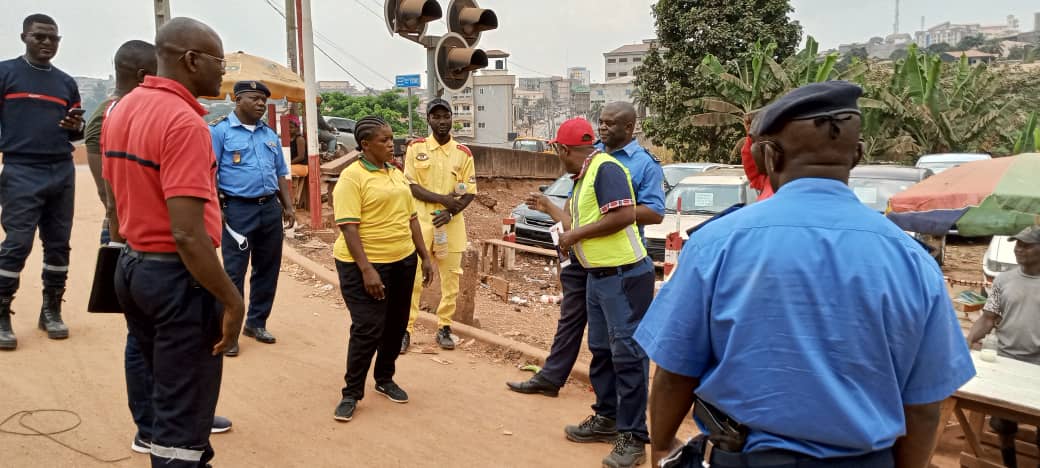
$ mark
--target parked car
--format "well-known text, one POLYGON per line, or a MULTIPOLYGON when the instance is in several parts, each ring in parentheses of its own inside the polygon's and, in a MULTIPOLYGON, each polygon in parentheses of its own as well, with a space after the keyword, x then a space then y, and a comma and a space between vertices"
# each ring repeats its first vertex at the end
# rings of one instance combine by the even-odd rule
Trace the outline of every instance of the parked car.
POLYGON ((323 116, 326 122, 336 130, 337 144, 344 150, 348 152, 353 150, 358 146, 353 132, 356 124, 354 120, 346 118, 331 116, 323 116))
MULTIPOLYGON (((934 174, 931 169, 901 166, 883 165, 864 165, 854 168, 851 172, 849 182, 850 187, 862 203, 882 214, 887 212, 889 201, 892 197, 934 174)), ((911 236, 930 247, 933 255, 941 266, 944 262, 946 241, 946 236, 934 236, 908 232, 911 236)))
MULTIPOLYGON (((522 203, 513 209, 511 216, 516 220, 515 230, 518 243, 552 249, 555 248, 549 230, 555 223, 548 214, 529 208, 526 204, 522 203)), ((541 191, 557 206, 563 207, 573 188, 574 182, 570 174, 565 174, 549 185, 541 187, 541 191)))
POLYGON ((681 182, 687 177, 721 167, 724 165, 713 163, 693 162, 691 163, 679 163, 669 164, 662 167, 664 174, 664 189, 666 193, 681 182))
POLYGON ((512 149, 517 150, 534 152, 555 154, 550 147, 548 140, 538 138, 526 137, 520 137, 513 141, 512 149))
POLYGON ((952 153, 946 154, 925 155, 920 157, 915 167, 925 169, 930 169, 936 174, 968 162, 991 159, 991 155, 985 154, 952 153))
POLYGON ((682 238, 687 239, 687 231, 734 205, 754 203, 758 196, 758 192, 751 188, 743 169, 719 168, 687 177, 673 187, 666 197, 664 221, 660 224, 646 226, 644 232, 648 253, 654 261, 664 261, 665 239, 669 233, 674 232, 678 223, 682 238), (679 209, 681 199, 681 212, 679 209))
POLYGON ((1014 253, 1015 241, 1011 240, 1009 236, 994 236, 989 245, 983 258, 983 272, 986 280, 992 282, 999 274, 1014 269, 1018 264, 1014 253))

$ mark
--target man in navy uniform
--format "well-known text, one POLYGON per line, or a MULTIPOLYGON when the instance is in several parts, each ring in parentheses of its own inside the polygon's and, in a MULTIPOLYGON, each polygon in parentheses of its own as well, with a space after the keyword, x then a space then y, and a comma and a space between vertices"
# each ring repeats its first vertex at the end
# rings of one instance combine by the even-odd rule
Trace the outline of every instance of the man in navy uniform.
POLYGON ((83 121, 78 88, 73 78, 50 63, 57 52, 61 38, 55 21, 47 15, 33 14, 24 19, 21 40, 26 46, 24 55, 0 63, 0 150, 3 154, 3 171, 0 177, 0 222, 6 235, 0 247, 0 349, 14 350, 18 343, 11 324, 11 304, 19 287, 21 271, 32 248, 37 227, 44 251, 42 272, 43 300, 38 325, 52 339, 65 339, 70 334, 61 317, 61 307, 68 274, 71 229, 73 221, 75 172, 72 156, 72 142, 83 137, 83 121))
POLYGON ((715 411, 715 417, 697 418, 709 432, 686 447, 681 466, 743 467, 790 466, 927 467, 939 422, 939 404, 975 374, 941 271, 927 252, 896 226, 861 203, 846 184, 851 170, 862 159, 861 120, 857 102, 863 90, 853 84, 841 81, 813 84, 794 90, 762 110, 751 129, 755 165, 767 172, 775 196, 720 218, 691 235, 682 252, 676 272, 655 299, 634 337, 657 365, 650 394, 651 440, 655 465, 679 445, 674 435, 697 398, 698 411, 715 411), (733 422, 731 430, 711 421, 725 421, 724 414, 733 422))
MULTIPOLYGON (((217 177, 225 223, 221 248, 225 271, 242 293, 247 266, 251 260, 252 268, 248 312, 243 334, 262 343, 273 344, 277 339, 266 329, 275 296, 282 253, 283 221, 291 227, 296 219, 286 176, 290 173, 282 152, 279 135, 262 121, 270 93, 268 87, 259 81, 239 81, 234 87, 236 106, 234 112, 210 125, 218 168, 217 177)), ((239 350, 237 344, 226 352, 227 357, 237 356, 239 350)))

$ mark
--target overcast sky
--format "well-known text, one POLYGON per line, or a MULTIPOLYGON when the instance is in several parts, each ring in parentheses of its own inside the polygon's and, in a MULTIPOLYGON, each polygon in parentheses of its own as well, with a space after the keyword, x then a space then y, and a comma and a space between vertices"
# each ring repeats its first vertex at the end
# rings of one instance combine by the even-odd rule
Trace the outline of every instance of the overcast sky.
MULTIPOLYGON (((502 49, 512 54, 509 68, 519 76, 563 75, 568 66, 588 66, 595 82, 603 81, 603 52, 654 36, 654 23, 649 0, 481 0, 481 6, 496 10, 501 28, 484 34, 480 47, 502 49)), ((63 39, 55 64, 72 75, 104 77, 112 73, 111 57, 118 46, 128 39, 154 39, 153 2, 145 0, 2 0, 4 14, 0 18, 0 58, 13 58, 25 52, 19 37, 23 17, 39 11, 55 17, 63 39)), ((368 87, 387 88, 396 74, 421 73, 426 68, 423 48, 404 39, 389 36, 382 18, 382 0, 311 0, 315 29, 333 43, 318 38, 315 42, 368 87)), ((284 22, 268 3, 283 7, 285 0, 170 0, 173 16, 190 16, 208 23, 223 37, 225 52, 241 50, 280 61, 286 61, 284 22)), ((795 18, 827 48, 891 33, 895 0, 793 0, 795 18)), ((1033 13, 1040 11, 1040 1, 1027 0, 902 0, 902 31, 919 30, 922 14, 928 27, 946 21, 1003 25, 1008 14, 1019 16, 1024 31, 1033 29, 1033 13)), ((328 59, 318 53, 317 79, 355 81, 328 59)), ((431 27, 431 33, 443 32, 446 28, 442 22, 431 27)), ((441 0, 445 9, 449 0, 441 0)))

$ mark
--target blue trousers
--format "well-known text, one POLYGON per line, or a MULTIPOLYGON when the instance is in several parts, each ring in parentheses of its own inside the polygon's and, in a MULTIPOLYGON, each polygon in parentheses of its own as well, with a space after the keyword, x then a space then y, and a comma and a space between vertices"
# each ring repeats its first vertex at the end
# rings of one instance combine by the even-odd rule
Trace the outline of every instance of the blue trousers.
POLYGON ((640 264, 626 271, 616 271, 607 275, 589 271, 587 286, 587 304, 589 335, 589 347, 593 357, 590 368, 590 378, 596 397, 596 402, 592 407, 596 414, 617 420, 618 432, 633 433, 638 440, 649 442, 646 415, 648 392, 649 360, 645 352, 633 337, 653 298, 655 275, 650 258, 645 258, 640 264))
POLYGON ((224 228, 221 247, 225 271, 238 289, 240 293, 244 293, 244 283, 247 267, 251 261, 250 291, 247 315, 245 326, 252 328, 266 328, 266 323, 271 313, 276 292, 282 253, 283 232, 282 227, 282 207, 276 198, 272 196, 263 203, 251 202, 234 198, 228 198, 223 206, 227 225, 247 239, 248 247, 243 250, 224 228))
MULTIPOLYGON (((198 284, 181 261, 143 260, 125 250, 120 258, 115 277, 115 289, 126 318, 128 330, 139 350, 141 361, 132 355, 126 364, 136 366, 139 372, 127 372, 131 404, 144 404, 142 391, 148 387, 147 376, 151 376, 152 444, 151 461, 154 468, 204 467, 214 454, 209 439, 222 376, 222 356, 212 356, 212 349, 222 335, 223 308, 211 294, 198 284)), ((139 429, 147 426, 147 413, 134 414, 139 429)))
POLYGON ((13 296, 19 288, 21 271, 32 248, 37 229, 44 248, 42 280, 45 289, 65 289, 68 273, 70 249, 70 238, 74 215, 75 167, 71 159, 66 161, 44 162, 29 164, 6 162, 0 175, 0 220, 6 235, 0 247, 0 296, 13 296))
POLYGON ((540 373, 542 377, 558 387, 562 387, 565 383, 574 366, 581 351, 582 339, 588 321, 586 304, 587 272, 578 262, 573 260, 570 265, 562 269, 560 276, 563 293, 563 298, 561 302, 560 317, 549 355, 540 373))
POLYGON ((138 436, 146 441, 152 440, 155 415, 152 403, 153 385, 152 371, 145 358, 136 337, 132 333, 128 333, 125 349, 125 369, 128 403, 132 417, 138 429, 138 436))

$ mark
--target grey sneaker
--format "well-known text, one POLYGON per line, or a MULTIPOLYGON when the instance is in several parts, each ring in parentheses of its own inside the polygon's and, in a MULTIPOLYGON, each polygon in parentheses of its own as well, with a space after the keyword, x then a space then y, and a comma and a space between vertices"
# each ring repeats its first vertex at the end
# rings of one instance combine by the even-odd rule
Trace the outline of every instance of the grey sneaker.
POLYGON ((223 433, 232 430, 232 422, 227 418, 220 416, 214 416, 213 423, 211 429, 211 433, 223 433))
POLYGON ((383 384, 377 384, 375 387, 375 391, 383 395, 393 402, 398 403, 406 403, 409 401, 407 393, 399 386, 395 383, 391 381, 383 384))
POLYGON ((338 421, 345 422, 351 421, 357 405, 357 401, 353 398, 348 397, 344 397, 337 407, 334 413, 334 419, 338 421))
POLYGON ((449 350, 453 350, 456 345, 452 335, 450 326, 442 326, 438 331, 436 336, 436 340, 438 344, 442 349, 449 350))
POLYGON ((618 434, 615 420, 598 415, 592 415, 587 418, 577 426, 570 425, 565 427, 565 432, 568 439, 574 442, 583 443, 593 443, 597 442, 614 443, 618 436, 618 434))

